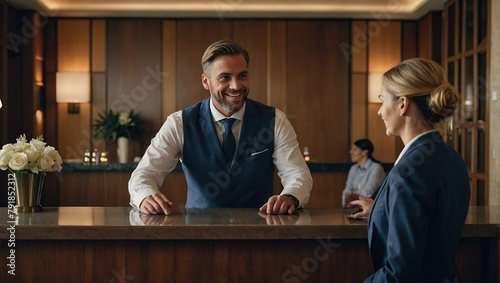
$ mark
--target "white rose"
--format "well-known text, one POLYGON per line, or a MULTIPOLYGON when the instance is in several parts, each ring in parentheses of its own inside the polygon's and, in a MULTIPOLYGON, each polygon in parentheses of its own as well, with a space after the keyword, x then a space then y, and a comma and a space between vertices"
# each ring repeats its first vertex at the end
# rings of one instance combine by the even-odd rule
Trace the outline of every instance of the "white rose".
POLYGON ((58 163, 54 164, 54 165, 52 169, 54 170, 52 171, 61 172, 62 168, 61 163, 58 163))
POLYGON ((9 162, 8 166, 13 170, 24 170, 28 164, 28 159, 26 154, 22 152, 17 152, 13 154, 12 157, 9 162))
POLYGON ((54 160, 50 157, 47 155, 42 155, 38 163, 38 167, 39 171, 41 171, 52 172, 53 170, 54 160))
POLYGON ((8 152, 14 151, 14 146, 11 144, 5 144, 2 148, 3 151, 8 152))
POLYGON ((53 168, 52 167, 53 171, 55 171, 60 172, 62 169, 61 165, 62 163, 62 159, 60 155, 57 150, 54 149, 54 147, 48 146, 45 149, 43 154, 48 156, 49 157, 54 161, 53 168))
POLYGON ((29 148, 24 151, 26 154, 29 162, 31 163, 35 163, 40 157, 41 152, 34 146, 32 144, 29 148))
POLYGON ((0 169, 2 170, 6 170, 9 162, 11 158, 11 152, 7 151, 3 149, 1 150, 0 151, 0 169))
POLYGON ((32 146, 28 143, 25 143, 19 142, 13 145, 13 151, 18 152, 23 152, 32 146))
POLYGON ((40 140, 36 139, 32 139, 30 142, 30 144, 36 148, 37 150, 42 151, 43 151, 44 147, 45 147, 46 143, 40 140))

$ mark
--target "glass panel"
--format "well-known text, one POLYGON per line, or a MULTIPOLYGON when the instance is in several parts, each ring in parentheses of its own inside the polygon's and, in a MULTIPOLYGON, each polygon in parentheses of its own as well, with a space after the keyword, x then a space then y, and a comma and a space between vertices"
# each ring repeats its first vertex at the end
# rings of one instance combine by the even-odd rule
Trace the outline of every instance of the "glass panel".
POLYGON ((487 91, 486 68, 486 54, 487 53, 483 52, 478 54, 478 97, 477 106, 478 104, 478 119, 477 117, 479 123, 486 123, 486 106, 488 97, 487 91))
POLYGON ((477 146, 476 144, 477 151, 477 171, 475 171, 479 173, 483 173, 485 172, 486 158, 486 145, 485 130, 481 128, 477 128, 477 146))
POLYGON ((455 44, 454 45, 455 37, 455 6, 456 5, 452 4, 447 8, 448 14, 448 18, 447 23, 448 29, 448 57, 453 55, 455 54, 454 50, 455 44))
POLYGON ((473 167, 472 164, 472 147, 473 129, 471 128, 466 128, 465 144, 465 155, 464 159, 467 167, 471 172, 473 167))
POLYGON ((478 0, 478 44, 484 43, 486 42, 487 32, 487 0, 478 0))
MULTIPOLYGON (((458 60, 457 61, 457 83, 455 86, 457 89, 458 94, 462 101, 463 101, 464 94, 462 92, 462 62, 464 62, 460 59, 458 60)), ((463 114, 462 109, 464 108, 459 108, 461 109, 457 109, 457 114, 458 120, 456 121, 462 122, 462 118, 463 114)))
POLYGON ((466 8, 465 23, 465 50, 469 50, 473 48, 474 44, 473 38, 474 28, 474 1, 472 0, 466 0, 466 5, 465 10, 466 8))
POLYGON ((447 66, 447 75, 449 83, 455 86, 456 86, 454 76, 454 62, 449 62, 447 66))
POLYGON ((476 190, 477 188, 477 204, 475 205, 481 206, 486 205, 485 194, 485 181, 480 179, 477 179, 476 186, 477 184, 476 190))
POLYGON ((456 117, 451 118, 453 119, 447 119, 446 121, 444 134, 446 135, 445 138, 446 142, 450 147, 454 148, 455 146, 455 131, 454 129, 456 121, 456 117))
POLYGON ((462 26, 463 18, 463 7, 464 3, 463 0, 459 0, 457 3, 458 9, 458 21, 459 25, 458 32, 458 52, 462 52, 463 50, 462 46, 463 34, 462 26))
POLYGON ((457 128, 457 152, 461 154, 462 156, 462 128, 457 128))
POLYGON ((473 58, 474 57, 470 56, 465 59, 465 87, 464 91, 462 95, 463 99, 464 115, 465 121, 469 122, 473 122, 474 100, 474 89, 473 58))

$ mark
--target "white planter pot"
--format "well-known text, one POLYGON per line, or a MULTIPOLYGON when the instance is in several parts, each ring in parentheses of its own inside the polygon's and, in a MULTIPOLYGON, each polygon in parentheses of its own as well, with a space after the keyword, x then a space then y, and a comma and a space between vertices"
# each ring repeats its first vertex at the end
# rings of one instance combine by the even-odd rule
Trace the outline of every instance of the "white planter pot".
POLYGON ((117 141, 118 143, 117 150, 118 162, 121 163, 128 163, 128 150, 129 142, 128 138, 124 137, 119 137, 117 141))

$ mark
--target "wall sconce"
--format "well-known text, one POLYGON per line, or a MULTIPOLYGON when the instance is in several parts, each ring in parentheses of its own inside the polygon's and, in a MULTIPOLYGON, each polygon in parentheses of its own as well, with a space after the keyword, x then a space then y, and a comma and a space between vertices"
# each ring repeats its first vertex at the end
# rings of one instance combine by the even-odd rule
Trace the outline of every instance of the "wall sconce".
POLYGON ((369 73, 368 76, 368 102, 371 103, 381 103, 379 96, 381 91, 382 79, 383 73, 369 73))
POLYGON ((86 103, 90 101, 90 73, 86 72, 56 72, 56 99, 57 103, 68 103, 68 113, 79 113, 79 103, 86 103))
POLYGON ((0 108, 2 108, 3 104, 2 106, 1 98, 0 100, 0 108))

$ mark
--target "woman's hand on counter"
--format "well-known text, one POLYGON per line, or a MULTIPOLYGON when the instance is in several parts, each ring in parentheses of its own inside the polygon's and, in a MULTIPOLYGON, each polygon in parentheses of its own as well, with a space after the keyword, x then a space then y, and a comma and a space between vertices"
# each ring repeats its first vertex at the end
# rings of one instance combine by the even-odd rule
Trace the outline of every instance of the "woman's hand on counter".
POLYGON ((374 201, 372 198, 366 197, 360 195, 358 200, 356 200, 349 202, 347 206, 350 208, 355 207, 357 206, 362 208, 362 211, 350 215, 349 217, 356 219, 361 218, 367 218, 370 214, 374 201))

